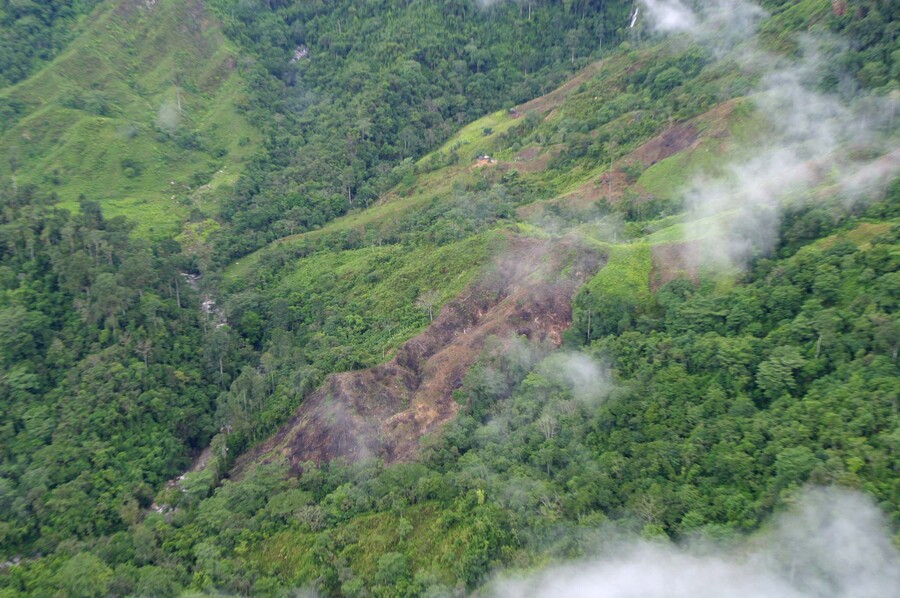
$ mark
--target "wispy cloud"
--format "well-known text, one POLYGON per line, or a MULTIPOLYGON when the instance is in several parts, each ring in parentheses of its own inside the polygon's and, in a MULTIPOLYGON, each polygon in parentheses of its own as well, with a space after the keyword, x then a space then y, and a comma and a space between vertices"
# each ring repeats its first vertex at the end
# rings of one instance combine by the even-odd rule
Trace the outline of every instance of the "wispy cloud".
POLYGON ((900 161, 895 151, 897 138, 888 117, 897 111, 896 97, 865 97, 859 93, 851 94, 850 102, 819 87, 826 67, 830 64, 836 44, 832 38, 806 36, 799 39, 799 57, 788 58, 763 51, 756 42, 757 27, 764 14, 758 6, 743 0, 719 0, 696 12, 679 0, 643 0, 652 27, 659 32, 684 34, 721 56, 738 62, 759 75, 760 84, 752 96, 760 115, 768 122, 764 135, 716 174, 699 176, 685 192, 690 220, 695 223, 686 227, 686 239, 700 241, 706 265, 740 265, 756 255, 769 251, 776 244, 781 210, 786 197, 795 202, 815 202, 821 198, 812 191, 827 185, 852 202, 876 195, 886 181, 900 172, 900 161))
POLYGON ((569 388, 574 399, 588 407, 595 407, 607 397, 613 388, 611 372, 609 366, 585 354, 570 352, 564 352, 550 356, 540 366, 540 372, 550 379, 560 382, 562 386, 569 388))
POLYGON ((771 528, 734 548, 696 541, 691 547, 642 541, 606 548, 604 556, 550 569, 536 575, 523 578, 501 577, 489 586, 488 595, 503 598, 535 597, 608 598, 706 598, 734 597, 749 598, 836 598, 840 597, 875 598, 895 595, 900 585, 900 556, 885 532, 887 526, 881 513, 866 496, 840 489, 815 489, 804 494, 790 512, 777 519, 771 528))

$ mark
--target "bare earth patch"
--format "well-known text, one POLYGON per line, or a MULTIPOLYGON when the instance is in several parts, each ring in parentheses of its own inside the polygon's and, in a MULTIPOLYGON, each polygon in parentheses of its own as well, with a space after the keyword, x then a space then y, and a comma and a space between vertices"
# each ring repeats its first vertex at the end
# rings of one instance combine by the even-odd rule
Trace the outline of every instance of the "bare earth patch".
POLYGON ((551 159, 560 154, 565 147, 561 145, 542 148, 533 146, 525 149, 518 153, 513 161, 503 163, 504 169, 513 169, 521 173, 533 173, 540 172, 546 169, 551 159))
POLYGON ((561 344, 562 333, 571 324, 571 300, 576 289, 601 266, 599 255, 571 240, 555 241, 514 238, 509 249, 479 281, 468 288, 460 297, 448 303, 427 329, 401 346, 393 360, 369 369, 332 375, 299 408, 293 418, 271 439, 242 459, 243 465, 283 456, 298 470, 304 462, 322 462, 342 456, 351 461, 374 457, 390 462, 409 460, 417 454, 419 438, 451 421, 459 407, 452 392, 460 387, 467 371, 481 353, 488 338, 521 335, 533 340, 561 344))

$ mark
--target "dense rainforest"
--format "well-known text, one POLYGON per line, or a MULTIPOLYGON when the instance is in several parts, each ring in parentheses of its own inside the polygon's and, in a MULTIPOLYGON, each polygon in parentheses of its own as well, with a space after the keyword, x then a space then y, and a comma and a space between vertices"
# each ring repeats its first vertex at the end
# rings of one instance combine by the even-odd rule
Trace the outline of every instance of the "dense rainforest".
POLYGON ((69 538, 102 534, 122 526, 140 507, 149 505, 155 488, 186 465, 190 446, 205 446, 213 430, 210 412, 212 373, 201 361, 202 333, 195 297, 180 279, 178 248, 171 243, 150 244, 130 238, 131 226, 122 218, 105 220, 97 204, 85 201, 76 217, 25 189, 5 197, 3 224, 3 381, 4 545, 56 543, 69 538))
MULTIPOLYGON (((552 0, 468 1, 113 0, 57 3, 0 2, 0 133, 7 142, 0 200, 0 596, 403 596, 530 595, 505 576, 629 550, 689 550, 694 542, 751 552, 819 487, 844 489, 875 522, 862 540, 882 559, 852 572, 822 564, 841 539, 760 570, 797 596, 884 595, 895 583, 900 512, 900 413, 898 409, 900 222, 897 111, 900 6, 882 0, 723 2, 552 0)), ((854 526, 851 513, 830 512, 842 534, 854 526)), ((560 595, 560 580, 547 576, 544 596, 560 595)), ((826 520, 812 516, 813 537, 826 520)))

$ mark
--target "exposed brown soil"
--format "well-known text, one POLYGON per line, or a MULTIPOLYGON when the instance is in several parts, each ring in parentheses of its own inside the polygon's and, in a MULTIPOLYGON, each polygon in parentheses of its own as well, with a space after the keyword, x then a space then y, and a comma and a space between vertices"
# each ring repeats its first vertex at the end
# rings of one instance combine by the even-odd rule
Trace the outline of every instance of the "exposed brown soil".
POLYGON ((668 282, 678 278, 688 278, 697 285, 699 281, 698 270, 700 245, 695 242, 675 242, 656 245, 652 248, 652 268, 650 278, 650 287, 654 293, 668 282))
POLYGON ((406 461, 416 455, 420 438, 451 420, 459 409, 452 392, 460 387, 466 372, 482 351, 487 338, 523 335, 532 340, 558 344, 571 321, 571 300, 576 289, 600 267, 600 256, 572 240, 552 241, 516 238, 488 272, 458 298, 448 303, 425 331, 402 345, 391 361, 369 369, 332 375, 303 403, 294 416, 273 438, 241 460, 240 468, 249 463, 284 456, 298 470, 304 462, 320 462, 342 457, 352 461, 377 456, 388 462, 406 461))
POLYGON ((708 138, 728 138, 731 134, 730 130, 731 122, 731 117, 735 110, 747 100, 741 98, 736 98, 718 104, 702 115, 694 119, 690 122, 698 123, 701 129, 702 136, 708 138))
POLYGON ((658 162, 690 147, 698 142, 699 135, 697 128, 693 123, 673 125, 614 163, 610 169, 598 177, 586 182, 572 192, 544 203, 530 204, 519 209, 519 216, 528 218, 540 213, 547 203, 562 204, 574 209, 586 209, 599 200, 605 199, 611 203, 619 201, 631 183, 624 169, 637 163, 644 169, 658 162))
POLYGON ((531 146, 519 152, 516 156, 516 160, 525 161, 531 161, 537 158, 540 154, 542 150, 539 146, 531 146))
POLYGON ((512 162, 507 162, 503 164, 504 169, 513 169, 522 173, 531 173, 540 172, 546 169, 551 159, 560 154, 563 150, 565 146, 558 145, 545 148, 535 147, 533 146, 525 149, 518 153, 512 162))
POLYGON ((638 148, 624 159, 629 163, 639 163, 646 168, 691 146, 698 138, 698 132, 694 124, 679 124, 671 127, 638 148))

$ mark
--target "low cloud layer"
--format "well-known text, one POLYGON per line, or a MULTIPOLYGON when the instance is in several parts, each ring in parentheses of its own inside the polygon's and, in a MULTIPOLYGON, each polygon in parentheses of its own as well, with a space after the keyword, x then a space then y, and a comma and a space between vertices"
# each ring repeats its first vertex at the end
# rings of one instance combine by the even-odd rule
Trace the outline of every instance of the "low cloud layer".
POLYGON ((714 0, 702 3, 696 11, 681 0, 641 0, 650 29, 655 32, 668 34, 687 33, 716 53, 720 54, 754 35, 765 13, 757 4, 741 0, 714 0))
POLYGON ((572 598, 707 598, 735 597, 746 598, 877 598, 896 596, 900 583, 900 555, 885 532, 887 526, 881 513, 868 498, 858 493, 833 488, 812 490, 803 495, 791 511, 776 519, 771 528, 737 547, 724 547, 697 542, 691 548, 642 541, 606 550, 605 556, 551 569, 530 578, 500 578, 491 585, 487 595, 499 598, 555 598, 561 596, 572 598))
POLYGON ((651 27, 659 32, 685 34, 720 57, 726 57, 759 76, 760 84, 751 96, 762 118, 768 122, 767 131, 750 151, 744 151, 715 175, 698 177, 685 192, 691 224, 686 227, 686 240, 699 240, 705 267, 742 265, 755 256, 770 251, 777 241, 780 213, 785 201, 812 204, 821 200, 820 190, 827 188, 851 203, 877 196, 891 178, 900 173, 900 161, 895 150, 898 140, 889 118, 897 109, 897 98, 865 96, 834 85, 834 92, 822 92, 820 84, 840 45, 831 37, 799 37, 799 57, 790 59, 760 50, 755 37, 763 13, 757 5, 743 0, 720 0, 706 5, 697 13, 680 0, 643 0, 651 27), (837 88, 853 98, 849 102, 838 95, 837 88))

